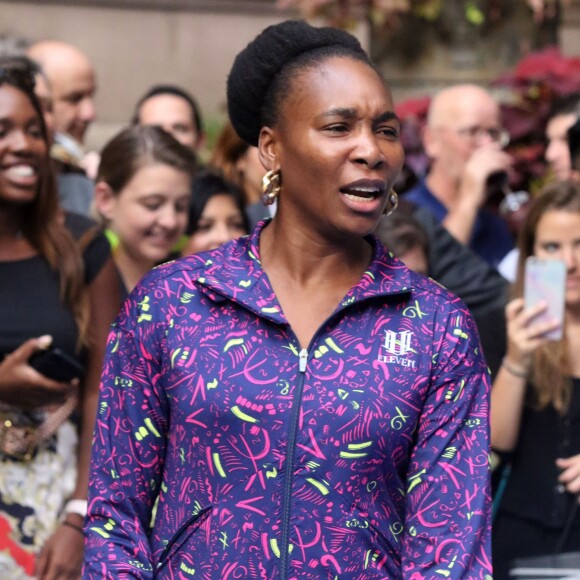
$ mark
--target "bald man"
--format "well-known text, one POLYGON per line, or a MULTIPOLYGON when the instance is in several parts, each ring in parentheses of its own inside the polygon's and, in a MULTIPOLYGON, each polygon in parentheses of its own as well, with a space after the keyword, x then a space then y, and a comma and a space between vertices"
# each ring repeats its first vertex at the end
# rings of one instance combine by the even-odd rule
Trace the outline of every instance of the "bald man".
MULTIPOLYGON (((87 129, 95 119, 95 109, 93 99, 96 87, 95 74, 93 67, 86 55, 72 45, 59 41, 48 40, 35 43, 27 50, 27 56, 37 63, 48 80, 45 88, 51 92, 45 96, 51 101, 50 119, 53 141, 51 156, 55 162, 61 206, 66 210, 90 216, 94 185, 92 180, 88 178, 85 171, 87 158, 82 147, 87 129)), ((37 86, 36 91, 38 93, 42 86, 37 86)))
POLYGON ((29 57, 38 62, 49 79, 52 91, 54 128, 56 132, 72 137, 78 144, 82 145, 88 127, 96 119, 95 108, 93 100, 96 88, 96 84, 94 68, 86 55, 74 46, 60 41, 49 40, 37 42, 30 47, 27 53, 29 57))
POLYGON ((488 183, 491 175, 507 172, 511 164, 511 158, 503 149, 509 140, 507 133, 501 128, 499 106, 492 96, 478 85, 463 84, 444 89, 432 99, 423 138, 424 148, 431 161, 429 173, 415 188, 404 194, 405 199, 428 209, 459 242, 469 247, 495 268, 504 256, 514 247, 514 241, 507 225, 503 220, 484 207, 488 194, 488 183))

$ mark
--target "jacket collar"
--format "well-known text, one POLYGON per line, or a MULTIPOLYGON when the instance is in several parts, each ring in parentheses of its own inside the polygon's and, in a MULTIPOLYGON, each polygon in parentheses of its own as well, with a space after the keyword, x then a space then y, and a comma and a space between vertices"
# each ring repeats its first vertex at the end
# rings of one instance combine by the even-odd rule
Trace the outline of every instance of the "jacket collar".
MULTIPOLYGON (((288 324, 260 261, 259 243, 261 231, 268 222, 264 221, 259 223, 250 235, 239 238, 222 246, 216 250, 196 255, 203 263, 203 267, 196 270, 196 282, 205 288, 206 294, 217 303, 227 299, 239 303, 259 316, 280 324, 288 324)), ((408 269, 388 252, 374 235, 367 238, 373 249, 372 260, 359 282, 348 291, 335 313, 361 301, 381 297, 397 301, 407 297, 412 291, 412 282, 408 269)))

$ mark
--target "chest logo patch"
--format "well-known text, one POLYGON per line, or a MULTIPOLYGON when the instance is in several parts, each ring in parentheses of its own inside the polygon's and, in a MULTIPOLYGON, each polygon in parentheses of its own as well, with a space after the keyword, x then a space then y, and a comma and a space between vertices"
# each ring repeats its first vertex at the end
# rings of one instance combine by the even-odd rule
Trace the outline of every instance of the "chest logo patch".
POLYGON ((411 343, 414 333, 406 330, 405 331, 395 332, 391 330, 386 330, 383 341, 379 351, 378 361, 383 363, 400 365, 406 367, 415 368, 416 362, 410 355, 417 353, 411 346, 411 343))

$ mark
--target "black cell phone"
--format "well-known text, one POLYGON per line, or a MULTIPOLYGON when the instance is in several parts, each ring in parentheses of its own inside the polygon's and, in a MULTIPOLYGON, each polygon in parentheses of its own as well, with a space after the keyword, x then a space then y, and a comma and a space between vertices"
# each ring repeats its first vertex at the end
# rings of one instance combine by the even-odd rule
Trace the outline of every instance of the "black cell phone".
POLYGON ((29 358, 29 364, 36 370, 47 377, 56 381, 63 382, 69 382, 76 378, 80 378, 84 375, 85 369, 81 362, 77 359, 59 348, 54 348, 50 347, 47 349, 43 349, 36 352, 29 358))

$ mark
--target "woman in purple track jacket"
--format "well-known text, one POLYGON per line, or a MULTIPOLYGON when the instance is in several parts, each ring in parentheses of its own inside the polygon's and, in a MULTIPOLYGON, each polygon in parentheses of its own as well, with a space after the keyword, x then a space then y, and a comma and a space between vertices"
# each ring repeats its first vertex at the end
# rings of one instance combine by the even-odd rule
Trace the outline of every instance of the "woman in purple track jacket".
POLYGON ((302 579, 491 579, 488 408, 489 379, 473 320, 462 302, 439 285, 408 270, 369 234, 397 200, 391 189, 404 160, 398 125, 389 90, 356 40, 350 34, 330 28, 314 28, 301 21, 287 21, 266 29, 238 55, 227 82, 230 120, 241 137, 258 148, 265 169, 264 200, 278 202, 275 218, 259 224, 252 234, 207 253, 198 254, 155 269, 131 294, 111 331, 95 434, 86 536, 85 578, 302 579))

